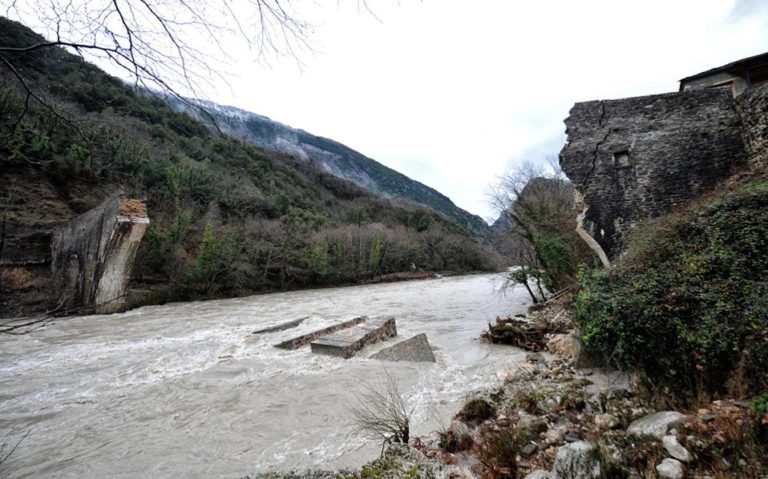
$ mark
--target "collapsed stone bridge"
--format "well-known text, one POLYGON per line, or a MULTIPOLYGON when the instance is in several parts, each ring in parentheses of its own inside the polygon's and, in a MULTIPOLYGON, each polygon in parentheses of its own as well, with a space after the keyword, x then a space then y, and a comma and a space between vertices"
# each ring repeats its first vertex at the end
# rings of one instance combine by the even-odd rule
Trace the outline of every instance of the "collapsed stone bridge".
POLYGON ((58 300, 56 308, 62 310, 84 309, 100 313, 110 313, 122 311, 126 306, 126 293, 138 247, 149 223, 145 203, 115 195, 99 206, 72 220, 54 229, 51 245, 54 294, 58 300))

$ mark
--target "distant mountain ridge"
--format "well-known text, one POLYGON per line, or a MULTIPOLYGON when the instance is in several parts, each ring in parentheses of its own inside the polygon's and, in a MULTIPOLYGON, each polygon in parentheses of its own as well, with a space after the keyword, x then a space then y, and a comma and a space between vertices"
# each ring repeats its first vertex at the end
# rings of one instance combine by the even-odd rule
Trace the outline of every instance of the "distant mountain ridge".
MULTIPOLYGON (((295 156, 313 162, 332 175, 351 181, 366 189, 383 196, 404 198, 426 206, 450 219, 476 237, 487 238, 490 229, 483 219, 458 207, 446 196, 434 189, 408 177, 336 141, 314 135, 303 130, 294 128, 272 120, 268 117, 234 107, 221 105, 208 101, 196 100, 211 115, 219 128, 225 133, 239 138, 265 149, 295 156)), ((175 108, 183 109, 189 113, 190 107, 173 101, 175 108)), ((210 118, 197 114, 210 124, 210 118)))

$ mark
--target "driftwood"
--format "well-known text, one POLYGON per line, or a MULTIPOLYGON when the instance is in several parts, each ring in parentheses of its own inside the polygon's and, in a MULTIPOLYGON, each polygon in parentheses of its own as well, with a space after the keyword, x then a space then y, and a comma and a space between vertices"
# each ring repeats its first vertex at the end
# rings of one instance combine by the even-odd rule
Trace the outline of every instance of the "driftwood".
POLYGON ((495 325, 489 324, 488 330, 482 334, 482 338, 490 343, 499 344, 505 344, 515 346, 525 350, 537 352, 545 349, 548 338, 548 335, 563 333, 567 331, 566 326, 561 323, 545 321, 536 321, 532 322, 515 318, 502 319, 497 316, 495 325))

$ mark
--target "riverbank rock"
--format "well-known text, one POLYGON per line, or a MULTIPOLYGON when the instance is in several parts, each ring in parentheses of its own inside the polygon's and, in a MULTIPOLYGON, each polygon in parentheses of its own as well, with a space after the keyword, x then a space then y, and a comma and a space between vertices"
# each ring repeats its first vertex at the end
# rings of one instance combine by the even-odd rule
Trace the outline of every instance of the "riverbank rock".
POLYGON ((585 441, 577 441, 565 445, 558 448, 551 473, 549 475, 549 479, 596 479, 600 477, 601 469, 597 450, 595 446, 585 441))
POLYGON ((548 471, 542 470, 536 470, 526 475, 524 479, 550 479, 550 475, 548 471))
POLYGON ((546 347, 548 351, 558 356, 569 359, 574 359, 578 357, 581 350, 581 346, 577 338, 572 333, 567 333, 565 334, 556 334, 547 342, 546 347))
POLYGON ((672 435, 663 436, 662 444, 667 453, 673 458, 683 462, 691 462, 693 458, 690 452, 679 443, 676 436, 672 435))
POLYGON ((648 435, 660 439, 666 435, 668 430, 678 424, 686 422, 692 418, 676 411, 662 411, 646 416, 631 423, 627 431, 632 434, 639 435, 648 435))
POLYGON ((369 358, 373 359, 391 361, 432 362, 436 362, 433 351, 428 341, 427 335, 423 333, 384 349, 375 354, 369 358))
POLYGON ((683 479, 685 475, 684 467, 682 463, 676 459, 666 458, 660 464, 656 466, 656 470, 660 478, 665 479, 683 479))
POLYGON ((596 414, 594 420, 595 425, 601 429, 615 429, 621 425, 620 421, 615 415, 606 413, 607 414, 596 414))

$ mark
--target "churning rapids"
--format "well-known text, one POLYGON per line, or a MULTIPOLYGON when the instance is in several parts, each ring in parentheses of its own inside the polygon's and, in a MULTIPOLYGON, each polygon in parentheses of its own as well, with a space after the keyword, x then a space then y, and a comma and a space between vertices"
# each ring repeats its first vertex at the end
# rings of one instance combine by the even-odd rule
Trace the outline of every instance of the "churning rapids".
POLYGON ((478 275, 431 280, 260 295, 246 298, 145 307, 122 314, 68 318, 26 335, 0 337, 0 429, 6 453, 26 434, 18 448, 0 468, 0 474, 15 477, 241 477, 248 473, 291 469, 356 467, 378 456, 379 445, 357 431, 348 410, 362 387, 377 385, 385 371, 394 376, 415 407, 411 433, 426 434, 448 423, 467 393, 497 380, 495 371, 513 369, 523 355, 510 348, 483 344, 477 337, 496 315, 522 312, 529 306, 524 292, 517 288, 503 296, 498 291, 500 275, 478 275), (292 352, 272 347, 273 343, 357 315, 397 317, 398 338, 366 348, 350 360, 311 354, 308 346, 292 352), (371 353, 424 331, 435 349, 437 363, 389 363, 366 359, 371 353), (252 336, 252 331, 310 315, 297 329, 252 336))

